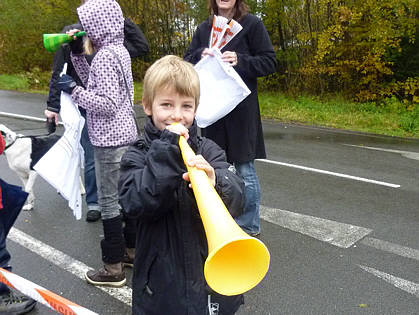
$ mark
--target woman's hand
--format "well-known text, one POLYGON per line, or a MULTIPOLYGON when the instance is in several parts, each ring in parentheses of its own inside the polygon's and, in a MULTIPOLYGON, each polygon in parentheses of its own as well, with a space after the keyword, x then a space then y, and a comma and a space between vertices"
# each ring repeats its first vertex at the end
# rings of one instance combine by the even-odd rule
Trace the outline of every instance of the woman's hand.
MULTIPOLYGON (((196 155, 188 160, 188 166, 191 167, 195 167, 198 169, 204 170, 208 177, 213 187, 215 187, 216 181, 215 171, 214 170, 212 166, 204 159, 202 155, 196 155)), ((189 173, 184 173, 182 177, 185 180, 190 182, 189 173)), ((191 187, 191 184, 189 184, 189 187, 191 187)))
POLYGON ((74 35, 79 32, 81 31, 78 29, 73 29, 68 31, 67 30, 66 34, 74 38, 72 39, 75 40, 77 39, 77 36, 74 35))
POLYGON ((229 51, 225 51, 222 55, 221 59, 225 62, 229 63, 232 66, 236 66, 238 62, 238 60, 237 53, 235 52, 229 51))
POLYGON ((201 59, 208 55, 210 56, 214 56, 212 49, 208 48, 205 48, 202 53, 201 55, 201 59))
POLYGON ((44 113, 48 120, 54 121, 57 126, 58 124, 58 113, 51 111, 50 111, 46 109, 44 112, 44 113))

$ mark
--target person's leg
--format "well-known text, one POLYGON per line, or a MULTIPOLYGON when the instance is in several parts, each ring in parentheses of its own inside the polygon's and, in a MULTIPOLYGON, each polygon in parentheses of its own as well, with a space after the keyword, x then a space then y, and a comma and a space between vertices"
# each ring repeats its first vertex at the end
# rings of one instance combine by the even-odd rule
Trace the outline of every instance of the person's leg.
MULTIPOLYGON (((1 192, 2 192, 3 209, 0 209, 0 267, 9 271, 12 269, 9 263, 11 257, 6 247, 6 239, 9 232, 20 212, 28 194, 20 189, 20 187, 8 184, 0 179, 1 192)), ((24 314, 32 310, 36 306, 36 301, 26 296, 10 290, 8 286, 0 282, 0 314, 24 314)))
MULTIPOLYGON (((0 267, 9 271, 11 271, 11 266, 7 265, 10 260, 10 255, 6 247, 6 238, 5 229, 2 220, 2 216, 0 216, 0 267)), ((0 283, 0 296, 7 294, 10 292, 9 287, 1 282, 0 283)))
POLYGON ((105 266, 97 271, 92 270, 86 273, 86 280, 93 285, 102 285, 121 286, 125 284, 126 280, 122 264, 123 257, 125 253, 125 245, 122 228, 122 218, 118 201, 118 183, 121 157, 128 147, 110 148, 106 148, 94 147, 95 162, 98 194, 98 199, 101 210, 102 220, 104 231, 104 238, 101 242, 102 258, 105 266))
MULTIPOLYGON (((86 122, 83 128, 81 137, 80 141, 82 146, 84 150, 84 183, 86 192, 86 196, 85 196, 88 209, 86 217, 86 221, 91 222, 96 221, 100 219, 100 208, 98 204, 97 190, 95 169, 94 150, 89 138, 87 124, 86 122)), ((85 110, 81 108, 80 112, 84 118, 86 118, 86 114, 85 110)))
POLYGON ((260 195, 261 194, 259 181, 254 166, 254 160, 249 162, 241 163, 233 163, 239 174, 243 177, 245 184, 245 203, 242 215, 236 219, 237 224, 247 233, 253 236, 260 235, 260 219, 259 215, 260 195))
MULTIPOLYGON (((36 306, 36 301, 22 294, 10 290, 8 286, 0 282, 0 314, 24 314, 29 312, 36 306)), ((6 247, 6 236, 4 227, 1 221, 0 223, 0 267, 9 271, 11 271, 11 267, 8 263, 10 259, 10 255, 6 247)))
POLYGON ((124 217, 125 226, 124 227, 124 235, 126 246, 126 251, 123 260, 124 267, 133 267, 135 255, 136 235, 137 231, 138 221, 137 219, 132 219, 128 217, 124 217))

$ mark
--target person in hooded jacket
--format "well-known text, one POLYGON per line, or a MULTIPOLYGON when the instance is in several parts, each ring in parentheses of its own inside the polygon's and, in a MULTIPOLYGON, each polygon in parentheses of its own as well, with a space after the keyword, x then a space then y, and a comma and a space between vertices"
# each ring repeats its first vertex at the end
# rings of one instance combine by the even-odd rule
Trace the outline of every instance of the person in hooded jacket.
POLYGON ((119 186, 120 203, 128 216, 139 218, 133 278, 133 300, 132 313, 136 315, 160 315, 165 314, 188 315, 202 315, 209 314, 229 315, 234 314, 243 302, 243 296, 222 296, 211 290, 206 283, 203 272, 205 260, 208 255, 207 239, 194 195, 189 183, 189 178, 186 167, 183 161, 178 143, 180 135, 184 136, 197 156, 189 160, 188 164, 204 170, 213 185, 232 215, 235 216, 242 211, 244 183, 233 167, 226 161, 225 152, 211 140, 198 136, 195 115, 200 93, 199 78, 192 65, 176 56, 165 56, 157 61, 147 70, 144 80, 144 92, 142 102, 147 118, 144 128, 144 135, 131 146, 122 158, 119 186))
MULTIPOLYGON (((137 137, 137 131, 132 108, 134 92, 130 55, 124 45, 124 20, 121 8, 115 0, 96 0, 87 2, 77 8, 79 19, 87 35, 84 45, 86 53, 90 51, 93 46, 96 53, 90 65, 87 61, 84 52, 75 38, 71 47, 71 59, 75 69, 84 86, 78 85, 70 75, 64 75, 59 78, 57 85, 59 89, 70 94, 75 103, 86 110, 89 137, 94 149, 96 176, 98 192, 98 200, 101 210, 104 238, 101 242, 102 258, 104 266, 97 270, 91 270, 86 273, 85 277, 88 282, 94 285, 123 286, 126 281, 123 262, 127 261, 132 264, 135 252, 135 232, 124 235, 123 230, 122 218, 118 201, 118 185, 120 161, 129 144, 133 143, 137 137)), ((125 224, 135 227, 136 222, 127 218, 125 224)), ((68 32, 69 36, 74 36, 79 30, 75 29, 68 32)))
MULTIPOLYGON (((46 104, 45 115, 53 125, 52 131, 55 130, 55 125, 58 124, 58 115, 60 111, 60 91, 56 86, 59 76, 63 70, 64 63, 67 63, 67 73, 76 81, 78 85, 84 86, 77 74, 71 62, 70 53, 70 45, 65 44, 55 53, 53 73, 51 77, 49 95, 46 104)), ((86 193, 85 197, 88 210, 86 216, 86 222, 95 222, 101 218, 100 210, 97 199, 97 192, 94 159, 93 148, 88 136, 87 125, 85 124, 82 133, 80 141, 85 153, 84 174, 84 180, 86 193)), ((128 18, 124 19, 124 45, 127 49, 131 58, 134 58, 146 55, 149 51, 148 43, 143 33, 139 27, 128 18)), ((83 30, 82 25, 79 23, 65 26, 61 32, 64 33, 72 29, 78 29, 83 30)), ((90 65, 94 54, 85 56, 90 65)), ((86 112, 84 108, 79 108, 80 112, 85 119, 86 117, 86 112)), ((82 5, 87 0, 82 0, 82 5)))
MULTIPOLYGON (((244 0, 208 0, 212 14, 222 16, 229 20, 234 19, 244 28, 221 49, 222 59, 233 67, 248 87, 251 93, 228 114, 211 125, 202 130, 202 134, 216 142, 222 148, 226 151, 228 163, 233 163, 246 182, 246 198, 244 212, 236 221, 242 228, 246 232, 253 236, 260 235, 260 218, 259 214, 260 194, 260 186, 254 165, 254 160, 266 158, 258 95, 258 89, 257 78, 276 72, 276 56, 266 28, 258 17, 249 13, 248 7, 244 0)), ((185 54, 184 59, 196 65, 204 57, 213 53, 208 49, 212 27, 213 15, 198 26, 193 36, 192 41, 185 54)))

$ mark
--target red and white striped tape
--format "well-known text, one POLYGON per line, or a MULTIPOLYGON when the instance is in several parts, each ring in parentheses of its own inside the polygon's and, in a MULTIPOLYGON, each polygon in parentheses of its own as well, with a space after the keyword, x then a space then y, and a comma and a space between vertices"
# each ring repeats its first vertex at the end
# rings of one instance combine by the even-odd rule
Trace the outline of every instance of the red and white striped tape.
POLYGON ((2 268, 0 268, 0 281, 9 286, 32 298, 37 301, 53 309, 59 313, 67 315, 99 315, 93 312, 70 301, 48 290, 2 268))

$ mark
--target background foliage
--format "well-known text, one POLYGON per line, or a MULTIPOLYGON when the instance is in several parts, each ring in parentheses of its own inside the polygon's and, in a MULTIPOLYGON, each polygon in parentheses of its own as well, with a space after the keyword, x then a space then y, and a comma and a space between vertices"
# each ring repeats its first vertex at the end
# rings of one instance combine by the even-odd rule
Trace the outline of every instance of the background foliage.
MULTIPOLYGON (((247 0, 251 12, 262 18, 268 31, 277 54, 278 68, 276 73, 261 80, 262 89, 297 95, 309 94, 313 95, 338 94, 355 101, 378 101, 395 98, 403 101, 407 110, 413 110, 419 102, 419 46, 418 42, 419 24, 419 5, 417 0, 247 0)), ((42 48, 42 34, 59 32, 63 26, 77 21, 76 8, 78 1, 70 0, 0 0, 0 73, 40 73, 52 70, 53 56, 42 48)), ((174 54, 182 56, 188 46, 196 26, 209 16, 206 0, 119 0, 124 13, 139 25, 146 35, 152 51, 144 60, 136 60, 133 64, 134 77, 140 81, 149 64, 165 54, 174 54)), ((390 102, 381 102, 385 105, 390 102)))

